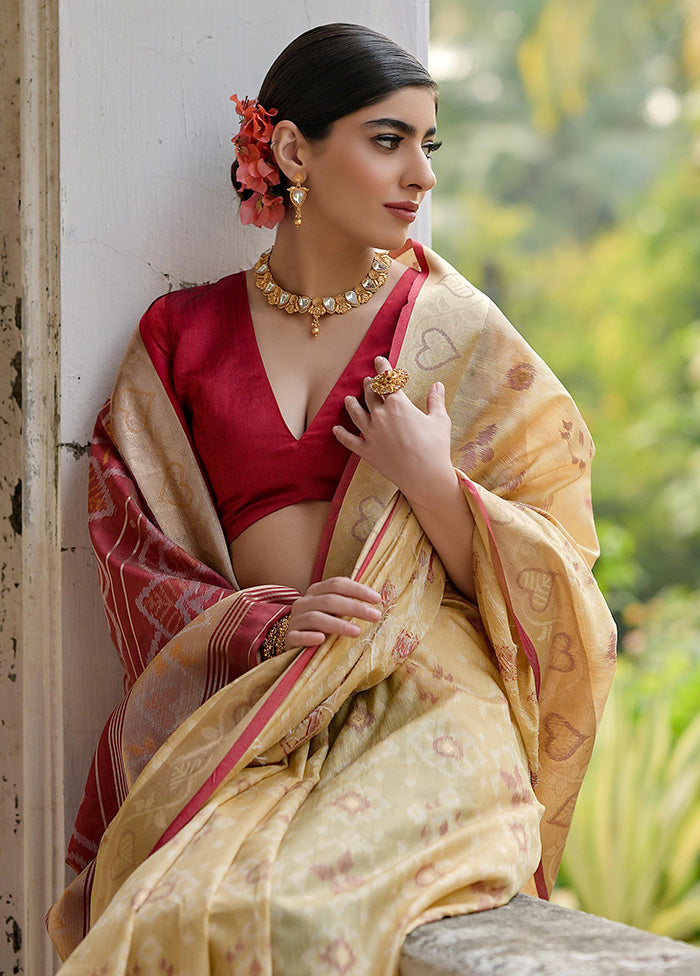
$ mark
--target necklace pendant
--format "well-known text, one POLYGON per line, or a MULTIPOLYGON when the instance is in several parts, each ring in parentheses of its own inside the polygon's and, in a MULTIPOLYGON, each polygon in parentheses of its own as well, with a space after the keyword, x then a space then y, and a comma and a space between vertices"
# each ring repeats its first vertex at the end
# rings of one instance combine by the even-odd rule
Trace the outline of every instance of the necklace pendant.
POLYGON ((312 337, 315 338, 319 335, 319 321, 317 316, 313 316, 311 332, 312 337))

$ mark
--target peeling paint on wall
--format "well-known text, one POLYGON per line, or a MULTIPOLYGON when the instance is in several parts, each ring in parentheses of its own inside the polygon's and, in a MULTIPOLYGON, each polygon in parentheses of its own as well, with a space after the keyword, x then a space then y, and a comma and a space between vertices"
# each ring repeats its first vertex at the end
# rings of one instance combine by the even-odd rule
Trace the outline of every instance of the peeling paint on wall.
POLYGON ((11 367, 15 372, 14 380, 12 384, 11 397, 17 404, 19 411, 22 407, 22 368, 21 370, 22 357, 21 350, 16 352, 11 361, 11 367))
POLYGON ((6 932, 6 937, 11 946, 14 953, 19 953, 22 945, 22 934, 21 929, 15 918, 11 914, 5 918, 6 932))
POLYGON ((22 316, 19 209, 20 186, 19 133, 19 0, 3 0, 0 10, 0 129, 3 135, 0 145, 0 174, 5 192, 0 197, 0 225, 2 232, 0 255, 0 550, 2 557, 0 568, 0 886, 0 903, 4 925, 4 938, 0 932, 0 975, 25 971, 22 924, 24 907, 23 836, 21 803, 22 759, 21 663, 18 643, 21 617, 22 493, 21 411, 22 407, 22 316))
POLYGON ((60 443, 59 447, 66 449, 72 455, 75 460, 79 460, 83 456, 88 453, 91 445, 89 441, 85 444, 81 444, 75 441, 60 443))
POLYGON ((11 512, 8 519, 9 524, 15 535, 20 536, 22 532, 22 482, 20 477, 17 482, 11 496, 11 512))

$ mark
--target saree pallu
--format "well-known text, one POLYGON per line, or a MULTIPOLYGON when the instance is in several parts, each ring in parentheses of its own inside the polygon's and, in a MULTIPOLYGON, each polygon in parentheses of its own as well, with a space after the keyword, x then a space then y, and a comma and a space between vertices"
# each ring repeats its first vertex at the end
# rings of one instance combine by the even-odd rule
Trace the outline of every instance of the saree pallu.
POLYGON ((125 666, 127 695, 110 720, 94 761, 69 855, 81 872, 47 917, 51 935, 66 963, 61 974, 162 972, 259 974, 394 974, 405 934, 426 921, 503 904, 523 887, 544 897, 554 881, 569 823, 614 669, 615 628, 589 570, 597 554, 589 491, 590 435, 566 391, 490 301, 435 254, 415 244, 397 258, 420 271, 397 328, 389 360, 411 374, 405 391, 422 410, 434 379, 442 379, 452 423, 453 461, 475 521, 473 560, 478 607, 467 602, 446 580, 441 563, 403 496, 368 464, 352 457, 334 498, 316 563, 315 578, 351 574, 382 593, 383 617, 355 639, 331 635, 324 643, 254 665, 259 638, 299 594, 278 586, 238 589, 220 524, 187 434, 137 332, 126 354, 110 402, 100 417, 91 462, 91 526, 110 629, 125 666))

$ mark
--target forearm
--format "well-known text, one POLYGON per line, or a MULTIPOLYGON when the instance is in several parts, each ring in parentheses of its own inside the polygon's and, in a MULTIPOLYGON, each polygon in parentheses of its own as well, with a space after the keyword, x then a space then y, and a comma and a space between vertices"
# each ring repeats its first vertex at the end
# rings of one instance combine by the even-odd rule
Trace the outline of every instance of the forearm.
POLYGON ((447 574, 455 587, 471 602, 476 602, 472 555, 473 547, 474 519, 455 471, 450 467, 431 477, 427 492, 424 488, 419 496, 403 491, 413 511, 440 558, 447 574))

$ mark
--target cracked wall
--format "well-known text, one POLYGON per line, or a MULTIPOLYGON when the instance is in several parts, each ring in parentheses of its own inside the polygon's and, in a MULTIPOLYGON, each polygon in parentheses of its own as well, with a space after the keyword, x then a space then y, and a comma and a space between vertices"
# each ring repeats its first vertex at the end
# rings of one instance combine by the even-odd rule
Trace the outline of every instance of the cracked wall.
POLYGON ((19 0, 4 0, 0 10, 0 132, 0 180, 7 191, 0 196, 0 866, 0 918, 4 938, 0 935, 0 974, 23 972, 22 937, 23 898, 22 835, 20 803, 22 767, 21 748, 22 723, 20 662, 18 654, 21 620, 21 476, 22 472, 21 435, 22 388, 21 383, 21 284, 19 206, 20 191, 19 142, 19 0))

